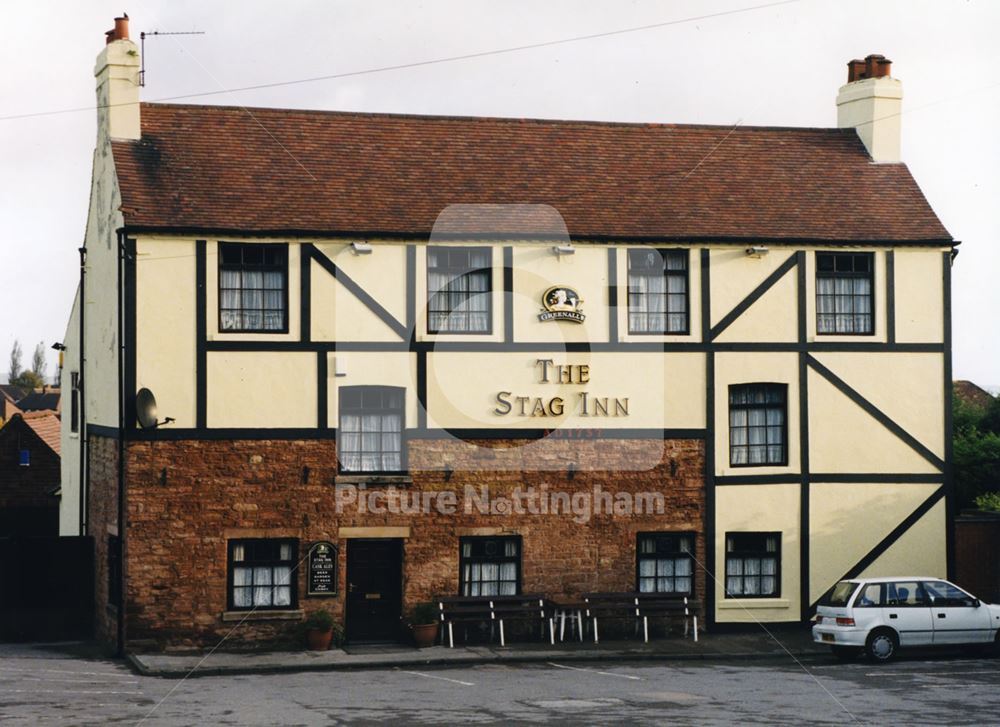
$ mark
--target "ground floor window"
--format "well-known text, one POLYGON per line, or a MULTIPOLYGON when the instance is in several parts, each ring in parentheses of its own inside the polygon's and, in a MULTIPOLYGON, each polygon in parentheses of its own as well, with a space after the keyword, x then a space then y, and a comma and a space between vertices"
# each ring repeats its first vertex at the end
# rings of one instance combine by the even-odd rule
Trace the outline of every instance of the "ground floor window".
POLYGON ((256 539, 252 540, 234 540, 229 542, 229 608, 234 610, 249 609, 269 609, 292 608, 296 606, 296 580, 293 576, 297 557, 297 544, 296 540, 274 539, 256 539))
POLYGON ((726 534, 726 597, 776 597, 780 595, 780 556, 781 534, 777 532, 732 532, 726 534))
POLYGON ((639 592, 685 594, 691 594, 693 587, 693 569, 694 535, 673 533, 642 533, 637 536, 637 580, 639 592))
POLYGON ((517 536, 496 537, 469 537, 460 539, 460 592, 464 596, 516 595, 520 590, 521 554, 521 538, 517 536))

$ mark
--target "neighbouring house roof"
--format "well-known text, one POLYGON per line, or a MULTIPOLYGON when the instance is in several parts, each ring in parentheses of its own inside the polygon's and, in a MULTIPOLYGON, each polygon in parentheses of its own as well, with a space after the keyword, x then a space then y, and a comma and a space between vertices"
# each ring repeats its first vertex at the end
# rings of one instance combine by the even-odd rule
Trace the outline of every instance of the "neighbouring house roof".
POLYGON ((17 407, 25 412, 36 411, 49 411, 58 412, 60 407, 60 389, 48 389, 44 391, 34 391, 29 393, 17 402, 17 407))
MULTIPOLYGON (((904 164, 874 164, 853 129, 772 128, 415 116, 145 103, 141 105, 142 140, 112 142, 126 226, 134 230, 298 233, 428 236, 441 210, 452 204, 546 204, 559 210, 573 238, 623 239, 819 241, 951 244, 952 240, 904 164)), ((459 232, 529 236, 546 223, 527 213, 496 221, 470 218, 459 232)))
POLYGON ((25 396, 28 392, 24 388, 9 384, 0 385, 0 397, 9 401, 15 403, 25 396))
POLYGON ((59 456, 61 452, 61 425, 59 417, 48 411, 37 411, 35 412, 27 412, 22 415, 23 420, 38 436, 44 442, 59 456))
POLYGON ((970 381, 964 380, 957 380, 953 382, 954 394, 966 404, 981 409, 986 409, 994 399, 990 393, 970 381))

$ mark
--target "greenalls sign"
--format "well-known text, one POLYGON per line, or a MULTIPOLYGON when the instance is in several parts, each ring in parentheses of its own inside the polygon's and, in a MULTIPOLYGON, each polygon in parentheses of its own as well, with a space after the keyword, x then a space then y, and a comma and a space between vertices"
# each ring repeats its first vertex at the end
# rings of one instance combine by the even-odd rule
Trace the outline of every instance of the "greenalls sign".
POLYGON ((576 323, 584 323, 585 317, 581 310, 582 301, 576 291, 572 288, 564 286, 554 286, 545 291, 542 297, 542 301, 544 309, 538 316, 539 320, 543 322, 552 321, 568 321, 576 323))
MULTIPOLYGON (((496 406, 493 411, 496 416, 543 417, 558 417, 568 413, 583 417, 629 417, 629 398, 602 396, 584 389, 576 392, 569 400, 561 396, 518 395, 509 391, 499 391, 495 397, 496 406)), ((552 359, 536 359, 535 363, 541 384, 585 386, 590 382, 590 364, 558 364, 552 359)))

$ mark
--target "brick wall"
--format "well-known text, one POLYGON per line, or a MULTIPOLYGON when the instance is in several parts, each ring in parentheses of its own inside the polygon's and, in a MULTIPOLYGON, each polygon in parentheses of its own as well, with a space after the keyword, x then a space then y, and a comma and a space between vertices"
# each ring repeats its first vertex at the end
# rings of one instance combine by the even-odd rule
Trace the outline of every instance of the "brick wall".
MULTIPOLYGON (((128 488, 127 637, 130 643, 155 641, 158 648, 213 645, 225 636, 227 646, 291 639, 294 621, 250 621, 237 627, 221 619, 227 602, 227 539, 243 537, 299 537, 301 558, 314 540, 328 540, 340 546, 337 597, 305 598, 305 566, 298 573, 299 607, 307 612, 324 607, 343 619, 347 543, 338 537, 340 527, 409 526, 404 559, 404 604, 458 592, 459 536, 504 531, 522 535, 522 590, 557 596, 600 590, 635 589, 635 545, 637 532, 673 530, 697 533, 697 554, 703 554, 703 443, 699 440, 598 439, 583 441, 549 440, 522 448, 523 441, 491 440, 472 443, 442 439, 410 441, 408 459, 414 482, 405 488, 406 494, 454 491, 459 494, 458 513, 362 513, 352 504, 337 513, 335 444, 332 440, 129 442, 126 464, 128 488), (610 494, 657 491, 665 496, 665 514, 598 514, 581 523, 571 515, 464 512, 461 498, 465 487, 487 485, 494 502, 519 487, 592 494, 595 484, 610 494), (602 464, 598 472, 584 466, 568 476, 569 463, 602 464), (651 470, 629 471, 636 461, 658 462, 651 470), (440 470, 441 462, 450 462, 451 476, 440 470)), ((705 584, 700 572, 696 577, 696 593, 703 597, 705 584)), ((92 490, 99 477, 92 472, 92 490)))
POLYGON ((118 533, 117 515, 118 511, 118 443, 116 439, 92 435, 88 439, 89 482, 88 531, 94 539, 95 586, 95 637, 106 644, 115 645, 117 635, 117 606, 109 602, 108 571, 108 541, 109 535, 118 533))

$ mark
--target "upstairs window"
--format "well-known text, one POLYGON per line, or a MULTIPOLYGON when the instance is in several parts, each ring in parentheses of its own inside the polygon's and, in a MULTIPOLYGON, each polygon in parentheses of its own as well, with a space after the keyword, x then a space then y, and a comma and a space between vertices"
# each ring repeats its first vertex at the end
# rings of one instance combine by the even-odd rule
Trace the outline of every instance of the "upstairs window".
POLYGON ((294 608, 296 604, 296 579, 292 577, 296 564, 297 541, 293 540, 269 539, 229 540, 229 609, 234 610, 248 610, 294 608))
POLYGON ((729 387, 730 443, 730 465, 735 467, 746 466, 787 465, 787 384, 762 383, 758 384, 734 385, 729 387))
POLYGON ((732 532, 726 534, 726 597, 780 597, 780 567, 781 532, 732 532))
POLYGON ((428 333, 487 334, 491 332, 492 250, 487 248, 429 247, 427 253, 428 333))
POLYGON ((869 335, 873 333, 873 253, 816 253, 816 291, 817 333, 828 335, 869 335))
POLYGON ((287 332, 287 284, 288 250, 285 244, 260 245, 255 244, 219 243, 219 330, 227 332, 259 332, 276 333, 287 332))
POLYGON ((521 551, 521 540, 519 536, 511 537, 467 537, 460 540, 461 555, 460 562, 460 588, 462 596, 518 595, 520 589, 521 551))
POLYGON ((684 250, 644 249, 628 250, 628 302, 629 332, 635 334, 687 334, 689 330, 688 281, 688 252, 684 250))
POLYGON ((396 387, 365 386, 339 388, 339 402, 338 455, 341 471, 350 473, 359 472, 372 472, 387 473, 400 472, 404 470, 402 440, 404 420, 404 389, 396 387))
POLYGON ((638 535, 637 560, 637 580, 639 592, 683 594, 691 594, 693 586, 693 566, 694 536, 690 534, 662 533, 645 533, 638 535))

